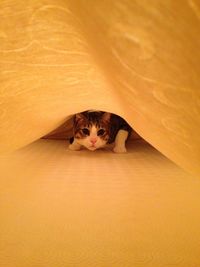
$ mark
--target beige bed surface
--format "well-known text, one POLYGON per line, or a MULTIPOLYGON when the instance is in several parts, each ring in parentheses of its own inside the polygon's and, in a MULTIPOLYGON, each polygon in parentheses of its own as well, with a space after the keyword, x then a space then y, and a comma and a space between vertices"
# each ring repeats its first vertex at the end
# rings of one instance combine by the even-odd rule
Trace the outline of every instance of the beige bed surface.
POLYGON ((71 152, 67 150, 67 145, 66 141, 40 140, 7 157, 1 157, 1 174, 0 223, 0 266, 5 267, 167 267, 171 266, 182 267, 200 267, 200 180, 186 173, 145 142, 137 141, 131 141, 128 146, 129 154, 115 154, 108 150, 71 152))

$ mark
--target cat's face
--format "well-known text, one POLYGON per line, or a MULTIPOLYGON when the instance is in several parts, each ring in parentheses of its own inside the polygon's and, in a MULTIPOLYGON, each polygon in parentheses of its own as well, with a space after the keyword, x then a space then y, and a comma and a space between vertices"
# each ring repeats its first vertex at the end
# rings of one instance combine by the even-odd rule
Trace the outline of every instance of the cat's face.
POLYGON ((110 113, 96 112, 85 112, 75 115, 74 126, 74 136, 79 144, 87 148, 88 149, 93 151, 97 149, 105 146, 109 139, 110 126, 109 121, 110 123, 110 113))

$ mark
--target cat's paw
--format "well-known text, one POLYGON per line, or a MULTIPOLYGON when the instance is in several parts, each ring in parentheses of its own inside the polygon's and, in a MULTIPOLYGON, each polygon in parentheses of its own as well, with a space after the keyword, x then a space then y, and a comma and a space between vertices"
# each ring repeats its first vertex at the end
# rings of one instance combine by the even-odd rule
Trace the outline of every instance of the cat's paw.
POLYGON ((117 153, 126 153, 127 151, 125 146, 115 146, 113 149, 114 152, 117 153))
POLYGON ((68 147, 69 150, 75 151, 79 151, 81 148, 81 146, 72 144, 71 143, 68 147))

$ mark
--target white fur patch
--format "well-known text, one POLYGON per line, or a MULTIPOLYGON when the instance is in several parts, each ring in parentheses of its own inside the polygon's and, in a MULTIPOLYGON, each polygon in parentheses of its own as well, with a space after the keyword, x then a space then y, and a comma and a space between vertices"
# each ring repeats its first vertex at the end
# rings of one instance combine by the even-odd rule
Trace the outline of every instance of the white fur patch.
POLYGON ((113 151, 116 153, 125 153, 127 151, 125 145, 126 140, 128 136, 128 132, 124 130, 119 130, 116 136, 115 141, 115 145, 113 151))

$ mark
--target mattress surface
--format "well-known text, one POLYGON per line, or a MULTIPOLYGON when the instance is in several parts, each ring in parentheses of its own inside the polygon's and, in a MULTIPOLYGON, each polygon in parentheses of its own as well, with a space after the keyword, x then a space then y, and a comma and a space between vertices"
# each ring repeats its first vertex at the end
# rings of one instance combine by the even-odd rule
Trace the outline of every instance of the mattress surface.
POLYGON ((129 141, 127 154, 114 154, 109 149, 92 152, 84 150, 77 152, 67 151, 67 141, 40 140, 12 154, 1 157, 0 219, 0 266, 7 267, 75 267, 164 267, 174 266, 179 267, 195 267, 200 266, 200 236, 199 232, 200 210, 200 180, 188 174, 162 155, 148 144, 141 141, 129 141))

